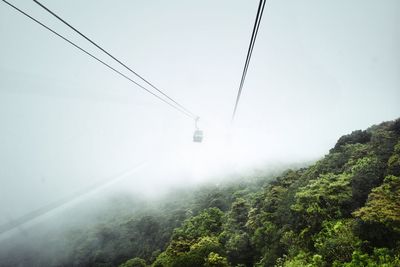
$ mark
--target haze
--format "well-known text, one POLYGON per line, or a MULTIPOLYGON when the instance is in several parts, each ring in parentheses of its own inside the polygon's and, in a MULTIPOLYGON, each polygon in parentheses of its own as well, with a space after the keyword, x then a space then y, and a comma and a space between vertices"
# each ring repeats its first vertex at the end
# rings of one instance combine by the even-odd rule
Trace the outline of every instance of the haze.
MULTIPOLYGON (((192 143, 194 122, 132 84, 123 79, 2 3, 0 7, 0 141, 0 225, 96 183, 116 176, 136 166, 142 167, 113 184, 114 188, 156 194, 166 188, 177 185, 198 183, 218 176, 231 174, 241 170, 281 163, 305 162, 322 157, 341 135, 382 121, 395 119, 400 113, 400 2, 364 0, 340 1, 268 1, 264 14, 235 122, 229 125, 257 7, 257 1, 208 0, 198 1, 71 1, 45 1, 45 4, 139 73, 201 117, 200 124, 206 135, 203 144, 192 143)), ((13 3, 95 54, 118 67, 103 54, 30 1, 14 1, 13 3)))

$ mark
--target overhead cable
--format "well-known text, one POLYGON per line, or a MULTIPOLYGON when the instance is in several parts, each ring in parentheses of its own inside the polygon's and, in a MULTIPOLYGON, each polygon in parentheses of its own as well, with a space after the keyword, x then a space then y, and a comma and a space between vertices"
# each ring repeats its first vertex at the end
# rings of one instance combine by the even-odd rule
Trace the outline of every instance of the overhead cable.
POLYGON ((193 119, 197 118, 198 116, 193 113, 186 108, 171 97, 169 96, 161 90, 140 75, 118 59, 109 52, 102 47, 97 43, 92 40, 80 31, 67 22, 58 15, 43 4, 36 0, 33 0, 33 1, 48 12, 70 28, 88 41, 107 55, 120 64, 129 71, 135 75, 154 89, 160 93, 174 103, 193 117, 193 119))
POLYGON ((234 120, 236 115, 237 109, 240 99, 243 87, 247 73, 248 68, 252 54, 255 42, 257 37, 258 31, 263 13, 266 2, 266 0, 260 0, 254 25, 250 42, 244 67, 238 92, 232 116, 232 123, 234 120))
POLYGON ((84 49, 65 37, 33 17, 20 9, 14 5, 5 0, 1 0, 5 3, 17 11, 30 19, 41 26, 54 34, 79 50, 97 61, 129 81, 133 83, 139 87, 152 95, 185 115, 193 119, 193 115, 189 113, 177 106, 169 102, 163 98, 141 85, 129 77, 108 64, 92 54, 84 49))
POLYGON ((121 180, 131 176, 131 175, 139 170, 143 167, 146 166, 147 162, 143 162, 118 174, 108 179, 102 180, 82 189, 65 196, 57 200, 25 214, 15 219, 10 220, 6 223, 0 225, 0 236, 3 234, 15 229, 17 229, 30 222, 36 219, 71 203, 78 201, 84 197, 94 194, 121 180))

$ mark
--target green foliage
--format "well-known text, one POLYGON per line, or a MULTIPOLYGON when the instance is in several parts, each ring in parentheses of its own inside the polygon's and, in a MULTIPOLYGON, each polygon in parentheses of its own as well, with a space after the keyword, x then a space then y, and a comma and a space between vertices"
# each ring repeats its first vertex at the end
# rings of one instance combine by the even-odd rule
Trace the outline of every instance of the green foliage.
MULTIPOLYGON (((400 120, 371 127, 365 131, 358 130, 340 138, 329 154, 308 168, 287 171, 273 181, 266 177, 264 188, 258 189, 260 182, 244 185, 240 183, 225 189, 204 188, 185 212, 186 219, 174 231, 164 251, 159 253, 152 266, 296 266, 318 267, 333 266, 398 266, 399 257, 394 252, 400 250, 400 182, 398 176, 400 169, 400 120)), ((149 240, 153 240, 153 232, 160 232, 161 225, 148 218, 142 218, 142 223, 138 223, 134 226, 145 234, 149 240)))
POLYGON ((248 218, 249 206, 245 199, 241 198, 237 198, 235 202, 233 202, 229 213, 229 217, 230 224, 228 225, 234 226, 238 230, 244 229, 248 218))
POLYGON ((146 266, 146 261, 140 258, 136 258, 138 257, 131 259, 120 265, 118 266, 121 267, 146 267, 147 265, 146 266))
POLYGON ((296 255, 302 251, 306 246, 303 239, 295 232, 293 230, 289 230, 289 231, 284 232, 280 240, 279 241, 283 246, 284 250, 290 258, 296 255))
MULTIPOLYGON (((157 258, 153 265, 154 266, 162 266, 166 267, 169 266, 173 267, 188 266, 203 266, 206 264, 220 264, 224 262, 224 258, 220 256, 223 252, 221 244, 219 242, 217 237, 205 236, 200 238, 196 242, 190 241, 186 241, 182 240, 171 242, 169 246, 164 253, 160 254, 157 258)), ((212 266, 221 266, 219 265, 209 265, 212 266)))
MULTIPOLYGON (((400 160, 400 120, 371 127, 365 131, 358 130, 340 138, 329 154, 308 168, 287 171, 272 181, 266 176, 264 186, 261 190, 260 182, 233 185, 224 189, 205 188, 194 198, 194 202, 185 210, 184 217, 180 216, 181 223, 174 231, 165 249, 154 260, 152 266, 287 266, 323 267, 328 266, 398 266, 399 258, 394 252, 400 250, 400 160)), ((135 222, 131 236, 138 237, 144 245, 150 246, 151 241, 156 240, 162 228, 160 222, 148 217, 143 217, 135 222), (139 233, 143 233, 148 238, 144 240, 139 233)), ((102 234, 106 239, 113 234, 106 231, 102 234)))
POLYGON ((194 239, 206 235, 215 235, 221 232, 223 223, 223 217, 224 213, 217 208, 210 208, 203 211, 198 215, 190 218, 184 221, 182 227, 175 229, 174 234, 174 238, 181 237, 188 239, 194 239))
POLYGON ((251 264, 253 256, 253 252, 252 248, 249 234, 245 232, 241 231, 234 232, 224 232, 223 235, 226 240, 224 243, 224 245, 229 262, 235 265, 240 264, 244 264, 247 266, 251 264))
POLYGON ((361 241, 357 236, 355 236, 352 230, 354 222, 350 219, 345 220, 333 221, 327 221, 323 223, 323 229, 317 234, 313 237, 314 241, 314 245, 318 254, 328 263, 338 262, 342 262, 350 261, 352 257, 352 252, 358 248, 359 248, 361 241))
POLYGON ((229 267, 228 261, 227 261, 226 257, 223 257, 219 255, 220 254, 214 252, 210 252, 210 253, 206 259, 205 262, 204 266, 207 267, 229 267))
POLYGON ((292 206, 292 210, 298 213, 305 221, 308 226, 312 229, 318 229, 323 220, 329 219, 329 220, 341 218, 346 212, 345 208, 349 204, 351 197, 350 175, 344 173, 336 175, 332 173, 328 173, 320 176, 318 179, 310 180, 306 186, 299 188, 299 190, 295 196, 295 202, 292 206))
POLYGON ((351 174, 352 200, 352 205, 353 209, 361 207, 365 202, 371 189, 377 186, 382 181, 384 169, 382 168, 381 164, 376 157, 371 156, 367 156, 359 159, 352 165, 351 170, 351 174))
POLYGON ((371 141, 371 147, 378 158, 382 163, 386 164, 393 152, 395 144, 398 142, 398 136, 395 132, 391 131, 389 131, 383 128, 379 128, 372 134, 371 141))
MULTIPOLYGON (((382 248, 378 249, 375 249, 372 255, 369 255, 358 250, 355 250, 352 255, 352 261, 340 266, 349 267, 374 267, 378 266, 383 267, 396 267, 400 266, 400 255, 394 255, 386 248, 382 248)), ((336 265, 339 266, 341 265, 336 265)))
POLYGON ((389 175, 400 176, 400 140, 396 145, 394 149, 394 152, 388 161, 388 173, 389 175))
POLYGON ((351 144, 355 144, 359 143, 363 144, 369 142, 371 138, 371 133, 370 133, 366 131, 357 130, 355 131, 354 131, 350 134, 340 137, 335 146, 330 152, 340 152, 344 145, 351 144))
POLYGON ((277 235, 279 228, 279 227, 271 222, 267 221, 265 221, 263 225, 261 227, 257 228, 252 237, 252 242, 257 249, 261 251, 265 251, 268 245, 269 244, 277 242, 279 238, 279 235, 277 235))
MULTIPOLYGON (((389 267, 400 266, 400 118, 394 122, 388 122, 373 126, 365 131, 358 130, 340 138, 330 153, 309 167, 296 170, 288 170, 272 180, 271 176, 259 177, 229 183, 223 186, 204 186, 196 192, 181 192, 173 200, 167 201, 155 212, 145 212, 99 224, 94 227, 70 233, 69 239, 71 244, 70 261, 52 264, 55 266, 145 266, 146 262, 155 267, 217 266, 221 267, 236 266, 322 267, 329 266, 384 266, 389 267)), ((11 262, 8 266, 22 266, 11 262)), ((31 264, 36 267, 45 264, 31 264)))
POLYGON ((384 181, 382 185, 378 187, 373 189, 371 193, 365 206, 358 210, 353 213, 353 215, 361 219, 366 222, 375 223, 380 223, 391 229, 395 231, 400 232, 400 178, 395 176, 387 176, 384 181))
POLYGON ((307 267, 321 267, 325 266, 325 264, 322 259, 322 256, 317 254, 312 255, 309 253, 302 251, 295 256, 296 257, 290 258, 289 258, 285 256, 283 257, 278 259, 275 266, 278 267, 298 267, 302 266, 307 267))

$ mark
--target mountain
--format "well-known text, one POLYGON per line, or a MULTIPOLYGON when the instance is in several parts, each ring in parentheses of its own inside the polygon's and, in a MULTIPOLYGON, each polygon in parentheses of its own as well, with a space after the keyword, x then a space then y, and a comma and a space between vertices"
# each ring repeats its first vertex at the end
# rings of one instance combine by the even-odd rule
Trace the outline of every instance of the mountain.
MULTIPOLYGON (((296 170, 288 170, 272 181, 266 181, 264 186, 258 190, 247 188, 232 192, 233 201, 211 196, 207 207, 183 221, 182 225, 174 230, 171 238, 166 247, 151 264, 158 267, 165 266, 400 266, 400 119, 371 127, 364 131, 358 130, 341 137, 325 157, 309 167, 296 170), (224 208, 229 203, 229 209, 224 208)), ((123 266, 146 266, 137 258, 126 262, 123 266)))
POLYGON ((224 182, 217 185, 210 184, 195 188, 175 191, 167 198, 152 204, 124 195, 117 196, 97 215, 95 223, 74 225, 62 232, 53 231, 43 238, 21 240, 0 252, 0 266, 118 266, 122 267, 151 266, 157 267, 202 266, 349 266, 400 266, 400 118, 340 137, 335 146, 321 159, 307 167, 288 169, 277 174, 269 172, 224 182))

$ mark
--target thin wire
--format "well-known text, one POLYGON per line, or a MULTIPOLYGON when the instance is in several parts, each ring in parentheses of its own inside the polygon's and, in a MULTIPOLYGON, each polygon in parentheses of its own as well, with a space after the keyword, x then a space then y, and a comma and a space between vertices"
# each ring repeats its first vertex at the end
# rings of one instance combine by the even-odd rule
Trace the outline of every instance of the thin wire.
POLYGON ((57 200, 25 214, 4 224, 0 225, 0 236, 5 233, 20 227, 25 224, 31 221, 49 213, 77 200, 99 190, 104 189, 112 184, 128 177, 141 168, 147 164, 147 162, 143 162, 135 166, 128 169, 110 178, 95 183, 89 186, 75 192, 69 195, 63 197, 57 200))
POLYGON ((161 90, 155 86, 136 72, 129 67, 99 45, 84 34, 80 31, 67 22, 44 5, 38 1, 36 0, 32 0, 48 12, 66 25, 77 33, 95 46, 110 57, 120 64, 132 73, 138 77, 153 88, 178 106, 185 111, 190 114, 194 119, 198 116, 193 113, 172 98, 170 97, 161 90))
POLYGON ((254 25, 250 42, 246 59, 243 71, 239 88, 233 112, 231 121, 233 122, 236 115, 237 108, 239 103, 243 87, 247 73, 248 68, 252 54, 255 42, 257 37, 258 31, 263 13, 266 1, 267 0, 260 0, 254 25))
POLYGON ((235 117, 239 101, 241 96, 242 90, 247 73, 248 68, 252 53, 257 35, 260 23, 264 8, 265 4, 265 1, 261 0, 260 1, 254 26, 251 39, 249 46, 245 64, 243 71, 241 80, 235 105, 234 110, 232 116, 232 121, 233 123, 235 117))
POLYGON ((157 98, 187 116, 191 118, 193 118, 193 116, 187 112, 172 104, 151 91, 144 87, 127 76, 103 61, 87 51, 71 41, 65 37, 36 19, 7 1, 5 0, 1 0, 5 3, 30 19, 40 25, 46 29, 59 37, 76 48, 94 59, 107 67, 121 76, 125 78, 139 87, 157 98))

